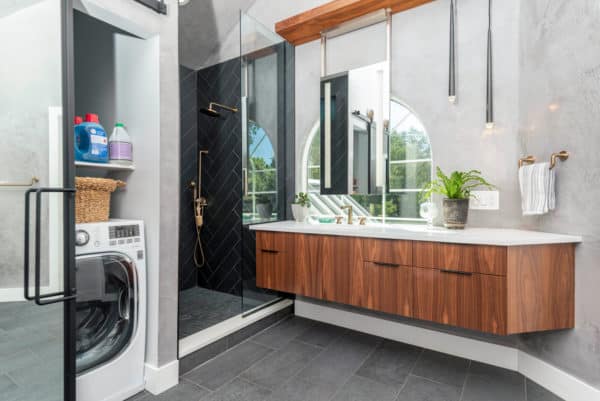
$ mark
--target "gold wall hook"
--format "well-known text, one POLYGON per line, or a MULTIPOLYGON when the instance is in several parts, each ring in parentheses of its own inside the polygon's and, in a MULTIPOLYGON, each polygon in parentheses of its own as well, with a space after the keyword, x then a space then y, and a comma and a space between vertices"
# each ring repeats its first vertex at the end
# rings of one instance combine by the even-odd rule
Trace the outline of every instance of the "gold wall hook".
POLYGON ((563 150, 557 153, 553 153, 551 156, 550 167, 551 171, 556 165, 556 160, 557 158, 561 160, 562 161, 566 161, 569 157, 570 155, 568 151, 563 150))
POLYGON ((532 155, 529 155, 525 157, 520 159, 518 165, 520 169, 524 164, 532 164, 536 162, 536 157, 532 155))

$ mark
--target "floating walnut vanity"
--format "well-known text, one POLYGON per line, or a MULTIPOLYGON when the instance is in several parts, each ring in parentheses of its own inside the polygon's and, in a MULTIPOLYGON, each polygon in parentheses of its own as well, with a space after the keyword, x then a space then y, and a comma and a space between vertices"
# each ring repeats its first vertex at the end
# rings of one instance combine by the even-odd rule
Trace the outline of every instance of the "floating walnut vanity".
POLYGON ((342 226, 301 224, 290 221, 251 226, 256 232, 257 286, 358 307, 500 335, 570 328, 574 327, 574 249, 581 237, 515 230, 495 229, 469 229, 462 231, 427 231, 423 226, 342 226))

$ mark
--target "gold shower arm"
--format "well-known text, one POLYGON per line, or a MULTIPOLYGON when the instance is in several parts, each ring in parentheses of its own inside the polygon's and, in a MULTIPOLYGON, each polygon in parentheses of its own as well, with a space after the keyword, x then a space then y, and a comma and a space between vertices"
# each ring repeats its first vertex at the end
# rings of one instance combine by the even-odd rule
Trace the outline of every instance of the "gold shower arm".
POLYGON ((223 109, 236 113, 238 112, 238 109, 234 107, 232 107, 217 103, 213 102, 212 101, 209 105, 209 109, 213 109, 213 106, 216 106, 222 109, 223 109))

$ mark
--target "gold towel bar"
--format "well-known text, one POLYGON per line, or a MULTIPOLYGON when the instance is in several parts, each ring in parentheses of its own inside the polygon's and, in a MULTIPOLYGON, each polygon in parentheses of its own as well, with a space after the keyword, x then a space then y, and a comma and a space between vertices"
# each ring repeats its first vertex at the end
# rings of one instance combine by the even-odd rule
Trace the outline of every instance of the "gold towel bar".
POLYGON ((566 161, 569 157, 569 152, 562 150, 564 151, 562 151, 558 153, 553 153, 551 156, 550 170, 551 169, 553 169, 556 165, 556 160, 557 158, 561 160, 562 161, 566 161))
POLYGON ((519 168, 523 166, 525 164, 532 164, 536 162, 536 158, 534 156, 530 155, 523 158, 519 159, 519 168))
MULTIPOLYGON (((569 152, 563 150, 563 151, 556 153, 552 153, 550 160, 550 169, 553 169, 556 165, 556 160, 558 159, 562 161, 566 161, 570 156, 569 152)), ((529 155, 520 159, 519 160, 519 168, 526 164, 532 164, 536 162, 536 157, 532 155, 529 155)))
POLYGON ((16 182, 0 181, 0 187, 30 187, 36 184, 40 180, 35 176, 33 176, 30 182, 16 182))

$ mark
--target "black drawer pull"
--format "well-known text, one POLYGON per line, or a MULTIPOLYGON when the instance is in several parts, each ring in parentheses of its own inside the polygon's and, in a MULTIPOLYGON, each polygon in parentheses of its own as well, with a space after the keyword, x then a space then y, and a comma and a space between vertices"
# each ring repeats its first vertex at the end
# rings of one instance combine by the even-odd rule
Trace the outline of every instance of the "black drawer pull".
POLYGON ((276 250, 266 249, 262 249, 261 252, 266 253, 273 254, 277 254, 280 252, 276 250))
POLYGON ((393 267, 395 268, 401 266, 398 264, 391 263, 377 262, 373 261, 372 263, 375 265, 383 267, 393 267))
POLYGON ((471 272, 458 271, 454 270, 441 269, 440 272, 448 274, 454 274, 466 276, 472 276, 473 273, 471 272))

